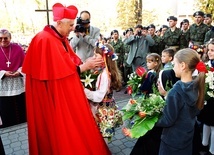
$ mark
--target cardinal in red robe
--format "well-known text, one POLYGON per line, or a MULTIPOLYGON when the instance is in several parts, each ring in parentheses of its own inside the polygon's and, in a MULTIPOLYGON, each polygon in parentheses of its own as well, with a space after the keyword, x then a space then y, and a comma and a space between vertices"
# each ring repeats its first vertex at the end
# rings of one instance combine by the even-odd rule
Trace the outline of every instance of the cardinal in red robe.
POLYGON ((54 21, 53 25, 48 25, 32 39, 25 58, 22 70, 26 75, 26 92, 27 112, 29 147, 30 155, 107 155, 111 154, 101 135, 92 115, 89 104, 83 90, 78 73, 81 61, 73 51, 69 44, 67 38, 69 34, 74 28, 74 20, 76 17, 78 11, 75 6, 70 6, 66 7, 59 3, 53 5, 53 11, 54 21))

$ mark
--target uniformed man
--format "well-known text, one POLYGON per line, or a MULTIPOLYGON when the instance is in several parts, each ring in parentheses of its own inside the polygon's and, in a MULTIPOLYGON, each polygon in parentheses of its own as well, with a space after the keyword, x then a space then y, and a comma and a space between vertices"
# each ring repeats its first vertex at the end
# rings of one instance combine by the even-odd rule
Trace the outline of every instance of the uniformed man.
POLYGON ((169 27, 166 25, 162 25, 160 29, 160 37, 163 37, 164 34, 169 27))
POLYGON ((203 23, 204 17, 204 13, 202 11, 198 11, 193 14, 194 20, 194 24, 191 25, 189 29, 190 37, 190 44, 189 46, 193 44, 194 45, 203 45, 204 43, 205 36, 206 32, 210 29, 209 28, 206 24, 203 23))
POLYGON ((124 67, 123 65, 124 61, 125 49, 124 44, 120 38, 119 40, 119 34, 118 30, 113 30, 111 33, 112 41, 110 43, 113 47, 115 52, 118 57, 117 62, 118 67, 121 72, 123 79, 123 81, 125 77, 124 76, 124 67))
POLYGON ((204 44, 205 44, 209 41, 214 38, 214 27, 212 27, 205 35, 204 44))
POLYGON ((190 39, 189 32, 189 20, 187 19, 183 19, 181 23, 180 22, 180 26, 182 33, 181 38, 181 42, 180 49, 187 48, 188 48, 189 44, 189 40, 190 42, 189 37, 190 39))
POLYGON ((212 15, 208 13, 209 14, 205 14, 204 17, 204 19, 203 23, 207 25, 209 28, 210 29, 212 29, 213 25, 212 24, 212 15))
POLYGON ((160 37, 159 35, 160 39, 159 50, 162 52, 165 48, 165 44, 162 43, 164 42, 162 42, 164 34, 169 27, 166 25, 162 25, 160 28, 160 37))
POLYGON ((169 24, 169 29, 167 29, 163 36, 162 41, 162 42, 165 46, 165 48, 172 48, 177 51, 178 50, 180 49, 181 39, 182 32, 181 32, 180 28, 178 28, 176 27, 177 23, 177 18, 173 16, 169 16, 167 19, 167 20, 169 24))
MULTIPOLYGON (((125 49, 124 62, 124 86, 126 86, 129 79, 128 76, 129 75, 132 73, 132 66, 126 62, 127 60, 130 49, 130 45, 124 44, 125 49)), ((128 29, 124 31, 123 35, 124 35, 123 41, 127 38, 129 38, 129 36, 133 35, 133 30, 132 28, 128 28, 128 29)), ((127 88, 124 93, 127 94, 127 88)))
POLYGON ((150 48, 150 52, 152 53, 156 53, 160 55, 161 55, 161 51, 162 52, 159 47, 160 41, 160 37, 159 37, 155 34, 156 28, 154 24, 150 24, 148 27, 148 32, 151 36, 152 38, 155 42, 155 44, 154 45, 149 47, 150 48))

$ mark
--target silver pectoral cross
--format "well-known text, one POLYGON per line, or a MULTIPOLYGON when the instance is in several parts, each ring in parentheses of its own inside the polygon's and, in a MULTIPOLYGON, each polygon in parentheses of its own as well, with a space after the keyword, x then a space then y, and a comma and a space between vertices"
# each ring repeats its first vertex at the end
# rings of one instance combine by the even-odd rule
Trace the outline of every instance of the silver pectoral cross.
POLYGON ((8 61, 6 62, 7 66, 8 67, 9 67, 11 63, 12 62, 8 61))

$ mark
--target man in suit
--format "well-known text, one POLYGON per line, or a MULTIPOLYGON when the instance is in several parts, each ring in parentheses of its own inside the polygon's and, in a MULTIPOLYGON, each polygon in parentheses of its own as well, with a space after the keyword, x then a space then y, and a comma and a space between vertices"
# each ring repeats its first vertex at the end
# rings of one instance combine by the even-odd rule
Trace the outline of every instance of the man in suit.
POLYGON ((95 42, 99 40, 100 33, 100 29, 96 27, 90 25, 90 21, 91 17, 90 13, 87 11, 85 10, 81 12, 80 15, 79 19, 81 24, 77 26, 75 30, 75 34, 73 38, 71 39, 70 43, 73 48, 82 61, 83 62, 85 62, 86 59, 94 55, 93 51, 94 45, 95 47, 95 42), (83 31, 82 28, 79 27, 83 27, 83 31))
POLYGON ((124 39, 124 43, 128 45, 130 45, 130 49, 127 60, 127 64, 131 65, 132 67, 132 71, 135 71, 137 67, 142 66, 146 68, 146 57, 149 52, 149 46, 153 46, 155 43, 155 42, 152 38, 150 34, 148 34, 147 28, 146 28, 141 25, 137 25, 135 28, 134 33, 133 35, 127 36, 128 37, 124 39))

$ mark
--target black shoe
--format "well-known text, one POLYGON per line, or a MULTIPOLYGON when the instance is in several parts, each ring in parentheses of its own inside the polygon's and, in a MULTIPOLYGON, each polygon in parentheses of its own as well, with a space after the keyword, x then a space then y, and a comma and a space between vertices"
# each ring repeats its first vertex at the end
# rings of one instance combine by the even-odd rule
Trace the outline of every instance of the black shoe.
POLYGON ((201 147, 201 151, 205 152, 209 152, 209 146, 206 146, 202 145, 201 147))

